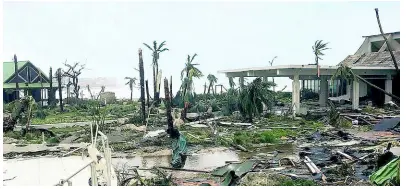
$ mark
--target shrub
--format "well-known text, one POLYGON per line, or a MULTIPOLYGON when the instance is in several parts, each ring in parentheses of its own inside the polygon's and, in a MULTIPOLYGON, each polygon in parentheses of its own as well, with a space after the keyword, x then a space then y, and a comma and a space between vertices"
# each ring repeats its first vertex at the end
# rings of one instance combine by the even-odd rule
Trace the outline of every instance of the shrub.
POLYGON ((34 114, 34 118, 44 119, 49 115, 48 112, 47 112, 43 109, 39 109, 35 111, 34 114))

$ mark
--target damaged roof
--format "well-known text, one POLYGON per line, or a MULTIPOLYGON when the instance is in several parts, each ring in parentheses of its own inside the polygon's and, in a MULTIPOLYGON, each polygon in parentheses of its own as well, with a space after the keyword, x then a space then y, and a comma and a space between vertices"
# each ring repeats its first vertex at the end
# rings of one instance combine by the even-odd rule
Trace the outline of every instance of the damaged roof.
MULTIPOLYGON (((350 55, 347 57, 341 62, 337 65, 341 65, 344 64, 350 66, 372 67, 394 67, 394 66, 390 53, 391 52, 385 51, 381 52, 374 52, 366 53, 359 55, 350 55)), ((393 53, 397 62, 397 63, 400 68, 400 51, 393 51, 393 53)))

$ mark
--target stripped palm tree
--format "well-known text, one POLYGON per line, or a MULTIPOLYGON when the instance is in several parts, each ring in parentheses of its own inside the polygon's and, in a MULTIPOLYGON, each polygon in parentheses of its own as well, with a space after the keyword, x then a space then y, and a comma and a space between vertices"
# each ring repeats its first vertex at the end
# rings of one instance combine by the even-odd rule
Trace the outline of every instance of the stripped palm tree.
POLYGON ((127 79, 128 81, 126 84, 127 86, 128 84, 131 92, 130 100, 132 101, 133 94, 133 90, 136 85, 136 82, 137 78, 135 77, 125 77, 126 81, 127 79))
POLYGON ((159 68, 158 64, 158 60, 160 57, 160 53, 161 53, 165 51, 169 51, 169 49, 168 48, 164 48, 166 41, 163 41, 157 48, 157 42, 155 41, 153 41, 153 47, 150 46, 145 43, 143 43, 144 45, 152 51, 153 60, 152 64, 153 68, 153 79, 154 97, 154 102, 155 102, 157 106, 159 103, 160 85, 158 84, 157 77, 159 68))
POLYGON ((329 43, 323 43, 323 41, 321 40, 319 40, 315 41, 315 43, 313 47, 312 45, 313 52, 315 56, 315 65, 317 65, 318 73, 317 72, 318 78, 320 74, 319 67, 319 60, 324 60, 320 57, 326 55, 322 52, 330 48, 327 47, 327 44, 329 43))
POLYGON ((187 57, 187 61, 184 68, 181 72, 181 76, 182 84, 181 86, 182 90, 181 96, 183 101, 184 101, 184 110, 182 118, 185 121, 188 105, 190 101, 189 96, 191 96, 192 98, 193 92, 193 78, 199 78, 203 76, 202 72, 195 66, 199 65, 200 64, 192 63, 197 54, 195 54, 191 57, 189 54, 187 57), (185 74, 185 79, 184 77, 185 74))
POLYGON ((214 84, 216 84, 218 80, 218 78, 212 74, 210 74, 207 76, 208 82, 209 80, 209 85, 208 89, 207 94, 209 94, 211 89, 212 89, 212 93, 214 94, 214 84))

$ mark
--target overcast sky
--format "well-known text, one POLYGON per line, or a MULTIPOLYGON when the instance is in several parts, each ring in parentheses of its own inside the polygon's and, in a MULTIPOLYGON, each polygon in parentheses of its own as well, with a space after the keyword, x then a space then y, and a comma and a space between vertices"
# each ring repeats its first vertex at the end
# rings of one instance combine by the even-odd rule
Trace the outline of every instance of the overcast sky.
MULTIPOLYGON (((264 66, 268 65, 269 60, 276 56, 275 65, 303 64, 313 63, 312 46, 317 39, 329 42, 329 49, 320 64, 327 65, 336 65, 348 55, 355 53, 363 41, 363 36, 379 33, 374 8, 378 8, 384 32, 400 31, 400 2, 394 2, 259 2, 255 3, 249 2, 215 2, 199 3, 195 2, 157 3, 131 2, 69 2, 65 3, 39 2, 24 3, 4 2, 3 10, 4 32, 4 61, 12 61, 13 54, 17 54, 19 60, 29 60, 47 73, 51 65, 55 69, 62 66, 63 61, 85 63, 88 69, 84 71, 82 77, 87 78, 107 77, 115 79, 116 86, 107 86, 107 90, 114 91, 118 97, 130 97, 129 88, 124 85, 126 76, 140 76, 133 68, 138 67, 138 47, 143 49, 146 76, 152 86, 151 52, 142 43, 152 44, 153 40, 160 42, 165 40, 170 51, 162 53, 158 63, 163 72, 163 78, 173 76, 174 92, 178 90, 180 83, 180 73, 188 55, 198 54, 195 60, 205 75, 202 79, 195 81, 196 92, 202 93, 207 74, 211 73, 217 76, 221 84, 228 86, 227 77, 216 72, 220 70, 264 66)), ((287 85, 287 91, 291 91, 291 82, 288 78, 275 79, 279 89, 287 85)), ((134 96, 140 96, 138 90, 134 96)))

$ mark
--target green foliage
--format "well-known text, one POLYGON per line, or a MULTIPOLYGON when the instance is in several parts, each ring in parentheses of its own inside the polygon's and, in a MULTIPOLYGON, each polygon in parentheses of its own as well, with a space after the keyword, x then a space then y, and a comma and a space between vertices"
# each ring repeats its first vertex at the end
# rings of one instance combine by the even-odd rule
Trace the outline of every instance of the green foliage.
POLYGON ((46 143, 51 144, 56 144, 60 142, 58 138, 56 137, 51 137, 47 139, 46 142, 46 143))
POLYGON ((271 99, 273 99, 273 92, 269 89, 275 84, 268 82, 262 82, 261 78, 256 78, 253 82, 248 84, 248 85, 243 87, 239 97, 240 102, 239 109, 243 117, 244 117, 248 118, 251 123, 253 117, 258 115, 263 112, 263 102, 266 106, 270 106, 272 103, 271 99))
POLYGON ((143 119, 140 113, 138 113, 134 114, 131 118, 129 118, 128 122, 134 124, 141 124, 143 123, 143 119))
POLYGON ((196 67, 200 64, 192 63, 197 54, 194 54, 191 59, 190 55, 188 55, 187 60, 187 61, 184 68, 181 72, 181 81, 182 79, 181 90, 179 91, 182 91, 181 96, 184 102, 191 102, 188 100, 190 100, 187 95, 188 94, 192 96, 193 92, 193 79, 195 78, 199 78, 203 76, 202 72, 196 67), (186 77, 184 79, 184 75, 185 73, 186 77))
POLYGON ((283 179, 283 181, 282 179, 278 185, 279 186, 315 186, 318 184, 311 180, 299 179, 283 179))
POLYGON ((351 128, 352 126, 352 122, 348 120, 344 119, 342 119, 339 126, 342 128, 351 128))
POLYGON ((274 143, 279 141, 281 137, 295 136, 296 134, 297 133, 291 130, 285 129, 274 129, 269 131, 265 131, 261 133, 260 133, 259 137, 259 141, 262 143, 274 143))
POLYGON ((347 81, 347 83, 348 83, 356 78, 355 77, 352 72, 351 68, 346 65, 343 64, 339 66, 335 73, 331 78, 331 80, 341 79, 347 81))
POLYGON ((313 52, 315 56, 315 62, 318 66, 318 60, 322 60, 321 56, 325 55, 323 54, 323 50, 324 51, 328 49, 327 46, 328 43, 323 43, 323 41, 321 40, 317 40, 314 45, 313 47, 312 45, 313 52))
POLYGON ((52 131, 52 132, 57 135, 62 134, 70 133, 79 131, 84 130, 84 127, 78 126, 73 126, 69 127, 53 127, 48 130, 52 131))
POLYGON ((378 114, 382 113, 380 110, 373 107, 368 106, 364 108, 363 107, 362 112, 364 112, 372 114, 378 114))
POLYGON ((7 137, 19 140, 21 140, 26 143, 33 144, 41 144, 42 142, 42 134, 37 132, 28 132, 23 136, 22 137, 21 132, 17 131, 12 131, 4 133, 4 137, 7 137))
POLYGON ((233 142, 240 145, 245 146, 251 146, 252 144, 265 143, 278 143, 281 141, 281 137, 283 137, 296 136, 297 134, 295 131, 287 129, 274 129, 272 130, 260 132, 247 132, 239 131, 234 133, 233 138, 233 142))
POLYGON ((340 112, 336 110, 336 108, 334 104, 329 101, 328 103, 330 107, 330 110, 328 112, 328 118, 329 124, 333 126, 333 127, 337 127, 341 124, 342 118, 340 116, 340 112))
POLYGON ((48 117, 48 112, 41 108, 35 111, 34 112, 33 116, 35 117, 33 118, 45 119, 46 117, 47 115, 48 117))
MULTIPOLYGON (((84 100, 80 104, 72 106, 67 106, 62 114, 57 107, 51 109, 47 109, 43 108, 34 110, 33 115, 32 124, 49 124, 67 122, 65 123, 76 122, 91 121, 93 112, 92 107, 95 103, 95 101, 89 100, 84 100)), ((128 103, 122 104, 124 103, 117 104, 110 104, 100 107, 106 110, 106 119, 113 119, 125 117, 130 114, 134 114, 139 107, 137 103, 128 103)), ((11 107, 9 104, 6 106, 11 107)))
POLYGON ((292 93, 290 92, 278 92, 274 93, 276 96, 276 100, 284 103, 288 103, 291 102, 292 98, 292 93))

